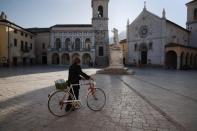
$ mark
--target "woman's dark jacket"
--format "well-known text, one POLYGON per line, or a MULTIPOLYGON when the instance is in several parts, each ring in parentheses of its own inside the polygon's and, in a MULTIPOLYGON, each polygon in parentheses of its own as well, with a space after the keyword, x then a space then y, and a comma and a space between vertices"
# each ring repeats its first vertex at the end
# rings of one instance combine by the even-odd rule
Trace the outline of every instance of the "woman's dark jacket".
POLYGON ((85 78, 86 79, 90 79, 90 76, 89 76, 83 72, 82 71, 81 66, 77 64, 72 64, 69 69, 69 73, 68 80, 71 84, 79 84, 79 80, 81 80, 81 76, 85 78))

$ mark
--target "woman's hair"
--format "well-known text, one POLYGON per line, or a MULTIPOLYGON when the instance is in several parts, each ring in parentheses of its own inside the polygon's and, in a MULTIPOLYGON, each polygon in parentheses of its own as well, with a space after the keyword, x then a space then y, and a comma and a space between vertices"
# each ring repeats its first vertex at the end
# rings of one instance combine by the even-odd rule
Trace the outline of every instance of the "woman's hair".
POLYGON ((73 64, 80 64, 81 62, 81 60, 77 57, 76 57, 73 62, 73 64))

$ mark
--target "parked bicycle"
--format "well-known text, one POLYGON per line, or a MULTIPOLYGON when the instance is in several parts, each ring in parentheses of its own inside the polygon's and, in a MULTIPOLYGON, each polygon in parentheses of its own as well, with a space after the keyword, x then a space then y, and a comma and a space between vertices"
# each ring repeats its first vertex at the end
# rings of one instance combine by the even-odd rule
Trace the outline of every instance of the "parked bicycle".
POLYGON ((102 110, 106 103, 106 97, 105 93, 102 89, 98 88, 96 88, 96 82, 92 80, 84 80, 80 81, 80 84, 72 84, 69 86, 68 87, 68 82, 66 82, 62 79, 60 80, 55 81, 56 89, 57 90, 48 95, 48 108, 51 113, 56 116, 60 117, 68 115, 73 109, 78 108, 81 106, 81 100, 77 100, 75 95, 72 94, 71 91, 73 92, 73 87, 76 86, 86 86, 88 87, 87 92, 88 90, 86 101, 88 108, 94 111, 98 111, 102 110), (70 110, 66 111, 65 112, 66 105, 67 105, 70 104, 71 106, 70 110), (69 99, 68 101, 69 95, 71 99, 69 99))

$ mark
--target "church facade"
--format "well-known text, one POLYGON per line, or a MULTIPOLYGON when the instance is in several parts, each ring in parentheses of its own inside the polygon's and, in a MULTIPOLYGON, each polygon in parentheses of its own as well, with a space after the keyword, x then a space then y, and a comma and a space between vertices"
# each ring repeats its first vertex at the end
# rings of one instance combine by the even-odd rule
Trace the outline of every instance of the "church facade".
POLYGON ((174 68, 178 69, 189 68, 197 68, 197 35, 196 31, 197 27, 197 1, 195 0, 186 4, 188 8, 188 16, 187 29, 186 29, 167 19, 165 9, 162 13, 162 18, 148 11, 145 6, 143 10, 137 18, 131 23, 128 22, 127 27, 127 34, 128 58, 126 63, 130 65, 153 65, 164 66, 167 68, 174 68))
POLYGON ((49 28, 29 28, 28 30, 36 34, 35 42, 36 48, 37 63, 42 64, 65 65, 69 65, 72 63, 73 59, 77 57, 81 59, 82 65, 89 66, 95 65, 96 66, 107 66, 109 62, 109 46, 108 23, 108 6, 109 0, 92 0, 92 24, 58 24, 53 26, 49 28))

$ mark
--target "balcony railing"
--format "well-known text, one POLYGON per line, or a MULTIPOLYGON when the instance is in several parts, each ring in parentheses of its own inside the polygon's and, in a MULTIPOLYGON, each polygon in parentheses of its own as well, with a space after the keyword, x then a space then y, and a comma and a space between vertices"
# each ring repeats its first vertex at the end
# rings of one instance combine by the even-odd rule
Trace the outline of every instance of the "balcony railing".
POLYGON ((29 53, 31 50, 31 48, 21 48, 21 52, 25 53, 29 53))
POLYGON ((91 48, 87 49, 88 48, 79 49, 81 50, 76 49, 72 49, 62 48, 50 48, 47 50, 52 51, 54 51, 63 52, 61 51, 65 52, 63 51, 72 52, 77 52, 75 51, 80 52, 88 52, 92 51, 91 48))

